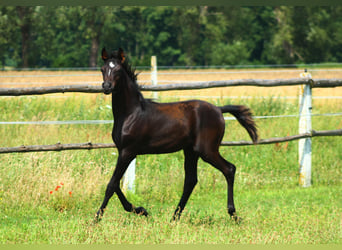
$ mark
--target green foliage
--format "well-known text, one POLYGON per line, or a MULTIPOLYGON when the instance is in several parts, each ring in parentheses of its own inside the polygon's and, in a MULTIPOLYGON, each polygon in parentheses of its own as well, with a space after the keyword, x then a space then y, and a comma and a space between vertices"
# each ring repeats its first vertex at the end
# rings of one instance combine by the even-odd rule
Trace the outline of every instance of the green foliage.
POLYGON ((102 46, 112 49, 123 48, 136 66, 150 66, 150 56, 157 55, 159 65, 173 65, 252 64, 338 62, 342 60, 341 32, 342 28, 342 8, 338 6, 330 7, 294 7, 290 6, 272 7, 234 7, 230 6, 218 7, 197 6, 185 7, 133 7, 129 6, 121 7, 43 7, 0 7, 0 65, 16 67, 84 67, 100 65, 99 51, 102 46))
POLYGON ((246 43, 239 41, 229 44, 219 43, 211 55, 211 65, 242 65, 247 63, 250 56, 250 52, 247 47, 246 43))

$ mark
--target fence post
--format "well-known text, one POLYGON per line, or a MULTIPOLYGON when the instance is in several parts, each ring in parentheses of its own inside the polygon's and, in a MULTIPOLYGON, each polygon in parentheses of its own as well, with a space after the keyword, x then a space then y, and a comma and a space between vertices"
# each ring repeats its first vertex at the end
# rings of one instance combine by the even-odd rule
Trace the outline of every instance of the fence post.
MULTIPOLYGON (((300 104, 299 111, 299 134, 306 133, 311 133, 312 129, 311 121, 312 101, 312 89, 310 83, 304 85, 300 85, 299 106, 300 104)), ((301 140, 300 138, 298 147, 299 151, 299 185, 303 187, 307 187, 311 186, 311 138, 306 138, 301 140)), ((301 73, 300 76, 304 78, 311 78, 311 74, 305 69, 305 73, 301 73)))
MULTIPOLYGON (((157 81, 157 60, 156 56, 152 56, 151 59, 151 77, 152 85, 156 85, 158 84, 157 81)), ((158 94, 155 90, 153 93, 153 99, 157 99, 158 98, 158 94)))
POLYGON ((123 183, 122 187, 124 191, 131 191, 133 194, 135 191, 135 172, 136 158, 134 158, 129 165, 128 168, 125 173, 123 179, 123 183))

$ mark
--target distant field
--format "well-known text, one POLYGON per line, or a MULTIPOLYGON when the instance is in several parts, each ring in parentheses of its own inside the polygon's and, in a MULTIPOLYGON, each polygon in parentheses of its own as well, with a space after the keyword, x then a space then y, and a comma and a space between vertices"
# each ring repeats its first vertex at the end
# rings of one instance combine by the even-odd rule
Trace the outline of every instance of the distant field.
MULTIPOLYGON (((55 244, 68 243, 136 243, 157 244, 161 243, 264 244, 342 244, 341 220, 342 216, 342 137, 322 137, 312 139, 313 185, 309 188, 301 188, 298 184, 298 141, 278 144, 236 147, 220 147, 222 155, 237 166, 235 186, 235 199, 238 215, 244 219, 239 225, 230 220, 226 212, 226 184, 222 175, 203 161, 199 161, 199 181, 179 223, 170 222, 172 213, 181 196, 183 184, 183 156, 181 152, 171 154, 138 156, 136 174, 136 193, 128 193, 128 198, 135 206, 144 206, 152 215, 146 219, 124 212, 117 198, 113 197, 102 221, 98 225, 93 225, 93 216, 101 204, 106 186, 114 169, 117 153, 116 149, 15 154, 0 154, 0 243, 51 243, 55 244)), ((27 97, 0 97, 0 121, 100 120, 112 120, 110 97, 102 94, 88 94, 70 93, 27 97)), ((238 103, 249 105, 255 115, 290 115, 298 113, 298 87, 268 88, 238 87, 191 91, 171 91, 159 93, 159 101, 170 101, 190 98, 194 96, 220 96, 207 100, 215 104, 238 103), (290 95, 293 99, 282 99, 290 95)), ((106 143, 111 142, 111 124, 93 125, 0 125, 0 147, 83 142, 106 143)), ((0 72, 0 87, 18 87, 79 84, 102 84, 101 72, 87 71, 40 71, 36 72, 0 72), (3 77, 16 75, 32 77, 3 77)), ((252 78, 269 79, 298 77, 299 72, 291 72, 261 73, 224 73, 188 75, 159 75, 157 80, 198 81, 252 78)), ((258 119, 257 122, 261 138, 280 137, 298 133, 298 117, 271 119, 258 119)), ((332 113, 342 113, 342 99, 313 99, 313 112, 317 114, 332 113)), ((319 130, 342 129, 342 116, 313 116, 313 129, 319 130)), ((224 140, 249 140, 247 133, 234 121, 227 121, 224 140)), ((327 89, 313 89, 314 96, 327 96, 342 97, 342 87, 327 89)), ((342 71, 312 71, 313 78, 342 78, 342 71)), ((220 72, 219 70, 195 70, 159 71, 164 73, 181 72, 220 72)), ((150 79, 149 75, 141 74, 137 79, 144 82, 150 79)), ((149 98, 151 93, 143 93, 149 98)))
MULTIPOLYGON (((175 81, 179 82, 198 81, 231 80, 234 79, 280 79, 297 78, 303 70, 299 69, 256 69, 244 70, 203 69, 197 70, 158 70, 158 80, 159 84, 166 84, 162 81, 175 81)), ((102 76, 100 71, 10 71, 0 72, 0 87, 19 87, 42 86, 62 85, 83 84, 98 85, 102 83, 102 76)), ((259 87, 235 87, 214 89, 202 90, 176 91, 159 93, 162 96, 168 96, 173 95, 182 96, 187 96, 192 95, 201 96, 263 96, 267 95, 272 96, 298 96, 298 88, 295 86, 287 87, 265 88, 259 87)), ((342 70, 337 68, 329 68, 327 69, 317 69, 309 70, 313 78, 342 78, 342 70)), ((328 88, 326 89, 314 89, 314 96, 342 96, 342 88, 328 88)), ((151 80, 150 71, 141 71, 137 81, 144 85, 151 80)), ((145 92, 146 95, 150 95, 150 93, 145 92)))

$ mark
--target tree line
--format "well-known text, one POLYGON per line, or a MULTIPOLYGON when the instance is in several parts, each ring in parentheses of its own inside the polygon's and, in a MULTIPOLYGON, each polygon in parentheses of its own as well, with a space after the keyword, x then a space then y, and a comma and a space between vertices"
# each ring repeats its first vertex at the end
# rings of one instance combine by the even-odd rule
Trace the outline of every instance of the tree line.
POLYGON ((151 55, 157 55, 159 65, 192 65, 232 65, 255 64, 283 64, 337 62, 342 62, 342 6, 320 7, 263 6, 257 7, 218 6, 162 7, 104 7, 47 7, 37 6, 31 7, 8 6, 0 8, 0 67, 95 67, 101 64, 100 53, 101 48, 114 49, 121 47, 126 51, 132 63, 137 66, 141 65, 145 66, 150 65, 151 55))

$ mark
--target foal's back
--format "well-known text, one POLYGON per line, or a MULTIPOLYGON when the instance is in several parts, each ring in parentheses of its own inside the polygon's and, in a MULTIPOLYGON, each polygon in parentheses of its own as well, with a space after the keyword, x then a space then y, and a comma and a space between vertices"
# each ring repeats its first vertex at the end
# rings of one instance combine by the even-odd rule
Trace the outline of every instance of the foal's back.
MULTIPOLYGON (((135 114, 136 118, 129 123, 133 125, 128 129, 135 132, 135 138, 134 142, 144 146, 140 148, 138 153, 142 154, 155 153, 168 153, 191 147, 193 150, 199 149, 199 145, 210 139, 220 143, 224 132, 224 120, 220 109, 209 103, 197 100, 168 103, 156 103, 152 102, 145 106, 145 109, 138 114, 135 114)), ((126 129, 125 134, 131 133, 126 129)))

